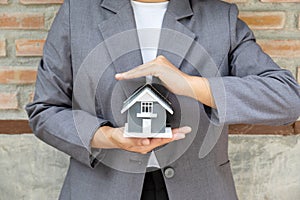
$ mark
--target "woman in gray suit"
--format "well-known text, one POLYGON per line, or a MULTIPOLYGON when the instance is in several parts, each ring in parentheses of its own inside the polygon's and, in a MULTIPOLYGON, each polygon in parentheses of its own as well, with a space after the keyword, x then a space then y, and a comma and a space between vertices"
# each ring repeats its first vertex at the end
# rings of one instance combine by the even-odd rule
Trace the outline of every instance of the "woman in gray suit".
POLYGON ((69 169, 59 199, 169 199, 176 200, 189 199, 230 200, 237 199, 227 151, 228 140, 227 131, 228 125, 238 123, 285 124, 295 121, 300 114, 300 88, 289 71, 281 69, 257 45, 253 34, 246 24, 238 18, 238 11, 236 5, 214 0, 142 0, 138 1, 122 0, 65 0, 51 28, 44 49, 44 55, 39 67, 34 101, 27 106, 31 127, 38 138, 71 156, 69 169), (172 128, 172 138, 125 138, 123 134, 126 117, 119 114, 123 101, 143 83, 144 77, 155 80, 164 86, 175 112, 168 120, 172 128))

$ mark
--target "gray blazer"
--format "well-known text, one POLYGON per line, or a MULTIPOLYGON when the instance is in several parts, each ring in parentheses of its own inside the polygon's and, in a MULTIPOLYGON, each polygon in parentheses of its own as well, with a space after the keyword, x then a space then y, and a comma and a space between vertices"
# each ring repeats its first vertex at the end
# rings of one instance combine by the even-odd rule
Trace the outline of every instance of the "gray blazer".
MULTIPOLYGON (((238 11, 235 5, 215 0, 170 0, 163 24, 163 28, 175 34, 165 34, 162 30, 158 54, 164 55, 176 66, 186 73, 196 76, 204 76, 208 78, 217 108, 211 109, 189 98, 173 95, 161 88, 172 103, 175 114, 168 119, 170 126, 190 125, 193 130, 185 140, 174 142, 156 150, 156 155, 164 173, 166 184, 170 199, 175 200, 189 199, 230 200, 237 199, 227 150, 228 140, 228 124, 245 123, 254 123, 280 125, 295 121, 300 114, 300 88, 289 71, 281 69, 266 55, 256 43, 254 36, 245 23, 238 19, 238 11)), ((111 39, 112 36, 135 29, 133 13, 129 0, 65 0, 59 11, 50 31, 44 49, 44 54, 39 67, 34 101, 26 107, 32 128, 36 136, 50 145, 70 155, 70 166, 59 199, 109 199, 136 200, 140 198, 144 176, 149 156, 120 150, 91 149, 90 142, 96 129, 103 125, 118 127, 123 126, 126 121, 126 115, 119 114, 123 101, 136 89, 142 85, 142 80, 116 81, 113 76, 118 72, 126 71, 142 64, 141 52, 138 48, 137 36, 134 31, 124 37, 111 39), (131 47, 129 52, 127 46, 131 47)))

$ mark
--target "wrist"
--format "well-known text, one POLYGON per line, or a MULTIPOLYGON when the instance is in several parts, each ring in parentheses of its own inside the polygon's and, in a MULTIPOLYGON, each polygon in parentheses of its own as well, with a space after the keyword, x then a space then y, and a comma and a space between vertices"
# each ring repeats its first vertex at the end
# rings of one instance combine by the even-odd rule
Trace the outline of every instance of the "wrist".
POLYGON ((94 148, 99 148, 106 149, 117 148, 115 144, 110 141, 112 140, 110 140, 112 132, 114 128, 107 126, 102 126, 96 131, 93 138, 91 142, 91 146, 94 148))
POLYGON ((188 81, 189 84, 192 92, 190 92, 188 96, 195 99, 203 104, 213 108, 217 107, 215 105, 214 99, 211 92, 208 80, 207 78, 195 76, 189 76, 188 81))
POLYGON ((190 92, 186 95, 188 96, 195 99, 199 101, 200 94, 199 89, 200 88, 203 86, 203 79, 202 77, 194 76, 188 76, 188 79, 187 79, 189 87, 191 88, 188 90, 186 90, 190 92))

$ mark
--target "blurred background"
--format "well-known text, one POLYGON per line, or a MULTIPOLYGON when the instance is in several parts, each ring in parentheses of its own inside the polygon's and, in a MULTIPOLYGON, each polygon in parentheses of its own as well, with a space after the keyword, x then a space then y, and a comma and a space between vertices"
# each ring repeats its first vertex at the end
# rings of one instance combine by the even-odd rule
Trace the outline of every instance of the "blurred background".
MULTIPOLYGON (((68 164, 68 156, 43 143, 34 137, 28 125, 27 117, 24 108, 27 103, 32 101, 36 76, 36 70, 41 57, 44 43, 52 22, 63 0, 0 0, 0 200, 39 199, 57 199, 68 164)), ((231 125, 230 130, 230 136, 229 149, 231 162, 238 195, 241 200, 295 200, 300 199, 300 120, 290 125, 276 127, 253 125, 231 125)), ((236 3, 241 11, 240 16, 254 31, 258 42, 267 53, 283 68, 289 69, 300 82, 300 0, 232 0, 231 3, 236 3)))

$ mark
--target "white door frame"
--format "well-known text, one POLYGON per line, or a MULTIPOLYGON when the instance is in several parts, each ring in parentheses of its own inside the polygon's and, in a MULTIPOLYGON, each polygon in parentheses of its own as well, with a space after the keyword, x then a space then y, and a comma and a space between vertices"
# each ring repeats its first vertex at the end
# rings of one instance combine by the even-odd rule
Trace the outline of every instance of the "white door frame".
POLYGON ((143 133, 151 133, 151 121, 153 120, 149 119, 143 119, 142 121, 143 125, 142 123, 143 133))

